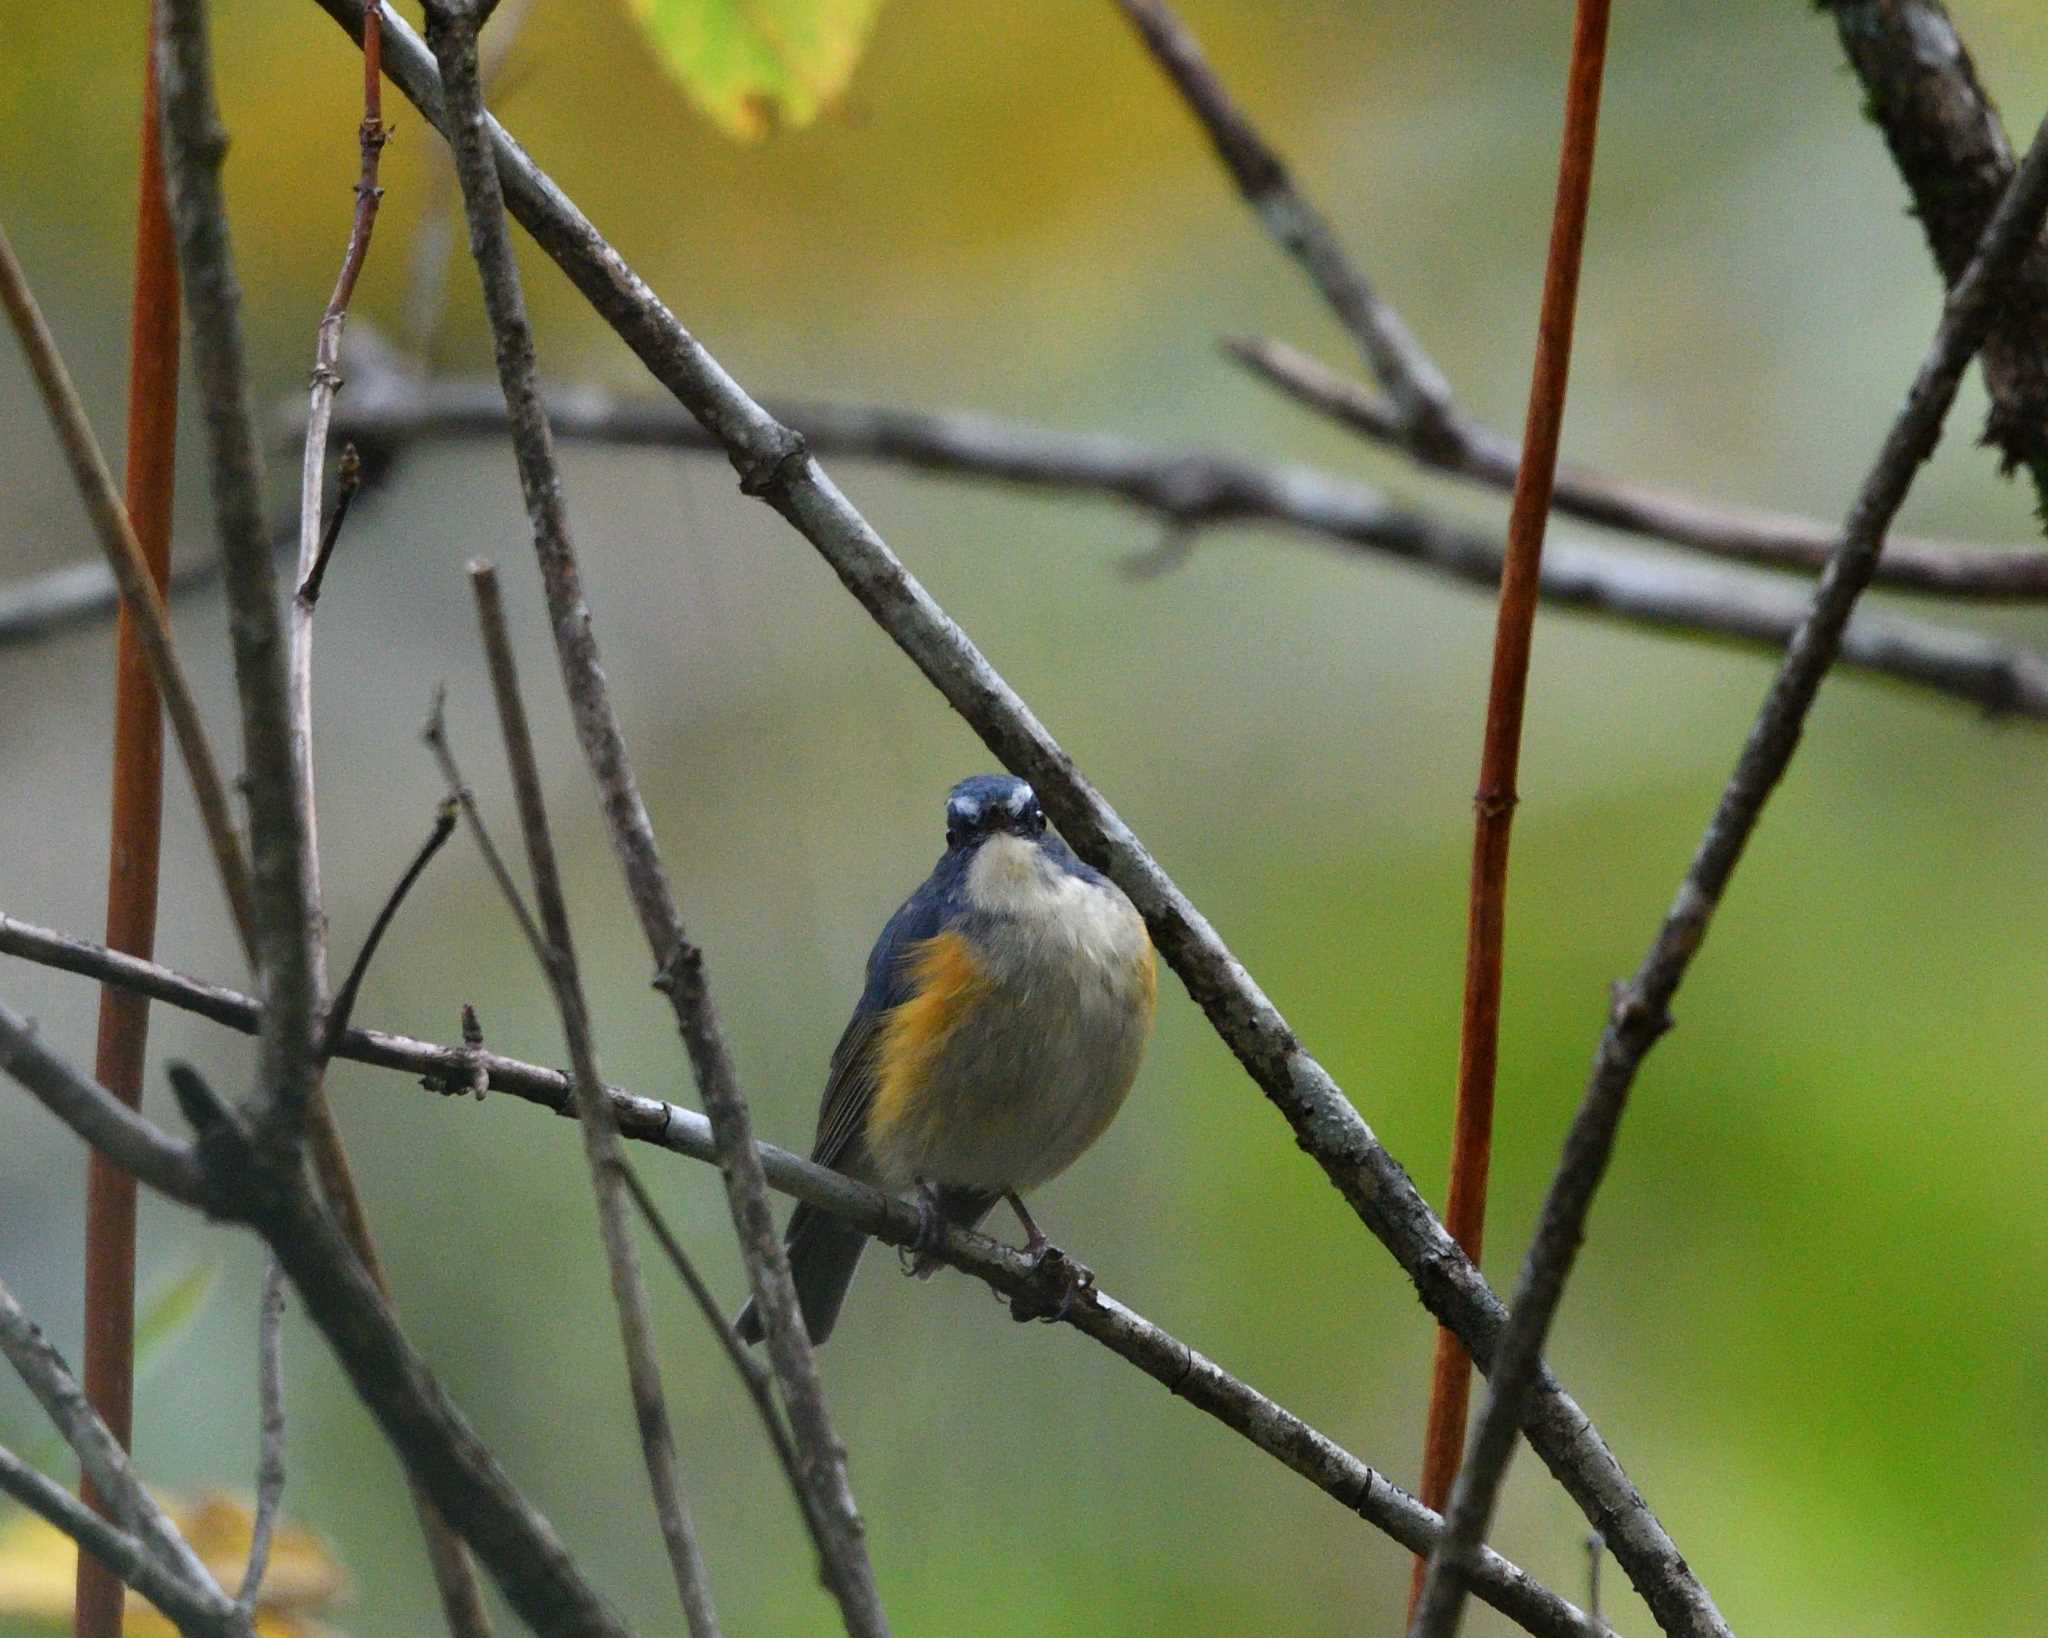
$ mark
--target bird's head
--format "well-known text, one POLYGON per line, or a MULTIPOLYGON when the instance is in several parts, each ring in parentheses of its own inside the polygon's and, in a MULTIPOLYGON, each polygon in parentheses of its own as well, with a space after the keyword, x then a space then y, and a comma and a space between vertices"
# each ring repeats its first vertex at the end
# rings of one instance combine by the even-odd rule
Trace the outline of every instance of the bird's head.
POLYGON ((1033 789, 1027 782, 1006 774, 984 774, 964 779, 950 791, 946 808, 947 846, 958 853, 972 850, 993 835, 1011 835, 1036 843, 1046 832, 1046 818, 1033 789))

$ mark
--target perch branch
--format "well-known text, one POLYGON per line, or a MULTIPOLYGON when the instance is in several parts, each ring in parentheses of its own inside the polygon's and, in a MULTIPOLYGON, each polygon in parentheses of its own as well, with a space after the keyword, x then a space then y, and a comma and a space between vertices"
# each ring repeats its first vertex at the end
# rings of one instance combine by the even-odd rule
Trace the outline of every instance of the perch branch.
POLYGON ((267 1570, 274 1531, 280 1511, 286 1475, 284 1457, 286 1431, 283 1376, 282 1321, 285 1303, 284 1273, 281 1266, 274 1257, 267 1259, 260 1297, 258 1334, 259 1448, 255 1507, 248 1554, 236 1601, 246 1608, 253 1608, 267 1570))
MULTIPOLYGON (((1411 1551, 1426 1551, 1437 1527, 1436 1516, 1394 1483, 1247 1384, 1092 1286, 1077 1296, 1060 1318, 1229 1428, 1411 1551)), ((244 1033, 255 1033, 259 1010, 253 998, 0 915, 0 952, 140 991, 244 1033)), ((449 1046, 352 1026, 336 1055, 421 1077, 431 1089, 465 1089, 480 1069, 490 1088, 574 1119, 573 1079, 560 1071, 464 1046, 449 1046)), ((921 1222, 915 1207, 776 1146, 757 1144, 756 1156, 772 1187, 840 1216, 891 1246, 917 1245, 921 1222)), ((707 1164, 722 1165, 722 1151, 706 1115, 612 1086, 605 1091, 622 1136, 707 1164)), ((935 1255, 1035 1314, 1044 1306, 1043 1267, 1020 1252, 972 1231, 950 1228, 935 1255)), ((1482 1598, 1533 1632, 1599 1636, 1608 1631, 1505 1561, 1489 1556, 1478 1584, 1482 1598)), ((0 1045, 4 1045, 7 1013, 0 1007, 0 1045)))
POLYGON ((1710 921, 1772 792, 1784 775, 1857 598, 1869 584, 1888 528, 1922 464, 1931 454, 1965 368, 1982 343, 2006 288, 2048 211, 2048 119, 1985 230, 1981 248, 1946 300, 1939 325, 1906 399, 1846 518, 1841 542, 1763 702, 1675 899, 1637 973, 1620 987, 1541 1213, 1498 1348, 1489 1394, 1448 1509, 1448 1528, 1435 1554, 1416 1632, 1449 1633, 1455 1620, 1463 1555, 1483 1538, 1513 1447, 1520 1409, 1569 1274, 1636 1075, 1652 1047, 1671 1024, 1669 1005, 1708 932, 1710 921))

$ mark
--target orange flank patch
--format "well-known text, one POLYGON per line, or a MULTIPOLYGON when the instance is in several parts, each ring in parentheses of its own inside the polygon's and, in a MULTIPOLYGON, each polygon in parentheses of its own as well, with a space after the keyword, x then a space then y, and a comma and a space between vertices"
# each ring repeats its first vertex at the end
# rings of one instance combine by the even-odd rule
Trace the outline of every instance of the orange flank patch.
POLYGON ((870 1138, 886 1147, 889 1134, 919 1117, 915 1106, 932 1064, 973 1003, 986 993, 990 984, 965 937, 948 931, 912 946, 906 957, 913 997, 888 1013, 877 1049, 875 1094, 869 1117, 870 1138))

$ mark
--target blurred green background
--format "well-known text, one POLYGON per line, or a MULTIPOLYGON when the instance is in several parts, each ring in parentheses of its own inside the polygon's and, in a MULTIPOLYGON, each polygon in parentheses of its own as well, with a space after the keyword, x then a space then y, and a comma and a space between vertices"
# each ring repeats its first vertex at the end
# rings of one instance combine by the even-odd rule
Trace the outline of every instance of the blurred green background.
MULTIPOLYGON (((2040 1178, 2048 765, 2040 732, 1864 679, 1832 681, 1632 1108, 1551 1355, 1739 1631, 1919 1635, 2040 1630, 2048 1600, 2048 1237, 2040 1178)), ((620 7, 541 0, 498 100, 509 125, 735 374, 757 392, 962 406, 1324 464, 1478 520, 1504 511, 1325 430, 1218 361, 1219 333, 1275 333, 1349 366, 1344 339, 1229 192, 1196 132, 1108 3, 988 7, 891 0, 846 107, 814 129, 746 149, 719 138, 666 83, 620 7)), ((1149 841, 1432 1197, 1442 1192, 1489 601, 1405 570, 1271 537, 1215 532, 1176 574, 1136 583, 1117 568, 1155 529, 1116 508, 1005 495, 842 464, 839 480, 1149 841)), ((797 538, 712 461, 569 449, 565 467, 599 631, 649 796, 764 1135, 799 1147, 873 933, 938 850, 943 788, 990 759, 797 538)), ((1827 21, 1794 0, 1637 0, 1615 23, 1567 434, 1571 455, 1722 498, 1839 516, 1932 330, 1937 285, 1827 21)), ((1017 1327, 969 1281, 906 1282, 874 1257, 824 1361, 887 1602, 904 1634, 1394 1632, 1408 1560, 1318 1493, 1071 1331, 1017 1327)), ((1547 220, 1568 7, 1187 1, 1188 20, 1477 415, 1518 425, 1547 220)), ((390 1074, 338 1065, 332 1084, 411 1330, 519 1481, 644 1631, 679 1627, 648 1508, 575 1133, 512 1099, 443 1101, 390 1074)), ((1121 1296, 1406 1483, 1415 1468, 1431 1330, 1409 1291, 1171 982, 1153 1051, 1119 1126, 1040 1202, 1042 1220, 1121 1296)), ((557 695, 508 452, 470 443, 422 449, 351 524, 321 607, 317 741, 333 944, 344 962, 428 822, 438 790, 415 731, 439 677, 473 778, 512 836, 460 564, 479 553, 506 564, 610 1077, 690 1100, 557 695)), ((1601 1022, 1607 981, 1633 968, 1678 877, 1769 673, 1765 658, 1547 615, 1537 641, 1516 848, 1489 1270, 1510 1279, 1601 1022)), ((141 4, 79 10, 1 0, 0 207, 111 447, 118 442, 141 4)), ((299 392, 347 223, 359 81, 351 48, 312 5, 216 6, 234 221, 264 402, 299 392)), ((0 908, 85 934, 101 924, 109 631, 0 653, 0 908)), ((715 1593, 735 1633, 831 1631, 794 1511, 726 1365, 657 1269, 668 1383, 715 1593)), ((353 1634, 432 1631, 431 1589, 393 1462, 298 1314, 289 1320, 290 1508, 328 1534, 354 1578, 353 1634)), ((160 1485, 249 1484, 256 1259, 248 1239, 146 1204, 144 1280, 218 1264, 213 1301, 141 1392, 139 1449, 160 1485)), ((370 977, 362 1021, 448 1039, 473 1000, 497 1050, 560 1057, 545 992, 469 848, 437 862, 370 977)), ((82 1156, 26 1098, 0 1093, 0 1275, 75 1353, 82 1156)), ((87 556, 89 541, 13 347, 0 348, 0 566, 10 578, 87 556)), ((1905 527, 2024 542, 2030 505, 1967 436, 1984 406, 1974 379, 1905 527)), ((202 976, 239 977, 180 776, 171 776, 161 956, 202 976)), ((424 124, 402 105, 359 316, 396 329, 431 178, 424 124)), ((1988 84, 2023 133, 2048 98, 2048 29, 2032 0, 1957 7, 1988 84)), ((1584 1596, 1582 1522, 1525 1456, 1494 1539, 1561 1591, 1584 1596)), ((528 279, 547 371, 644 390, 638 366, 536 255, 528 279)), ((643 1156, 676 1224, 724 1294, 742 1285, 714 1172, 643 1156)), ((0 993, 89 1062, 91 987, 10 961, 0 993)), ((219 599, 195 595, 177 617, 217 733, 234 732, 219 599)), ((242 1084, 245 1043, 159 1010, 152 1045, 242 1084)), ((440 355, 456 371, 489 364, 472 277, 457 263, 440 355)), ((181 556, 209 551, 194 421, 182 453, 181 556)), ((41 1449, 31 1405, 0 1382, 0 1439, 41 1449)), ((2048 643, 2039 612, 1943 615, 2048 643)), ((1607 1612, 1631 1633, 1653 1624, 1612 1571, 1607 1612)))

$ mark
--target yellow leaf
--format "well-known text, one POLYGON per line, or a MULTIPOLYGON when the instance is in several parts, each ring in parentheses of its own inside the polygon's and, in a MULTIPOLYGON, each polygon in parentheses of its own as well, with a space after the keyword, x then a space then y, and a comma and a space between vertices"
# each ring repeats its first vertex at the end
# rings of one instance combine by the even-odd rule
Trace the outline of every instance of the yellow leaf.
POLYGON ((805 126, 843 94, 864 47, 881 0, 629 0, 662 62, 691 99, 729 134, 742 140, 759 140, 779 130, 805 126))
MULTIPOLYGON (((312 1619, 347 1597, 347 1578, 325 1543, 307 1527, 280 1519, 273 1539, 268 1569, 258 1598, 256 1631, 260 1638, 325 1638, 330 1631, 312 1619)), ((55 1631, 68 1627, 71 1615, 77 1550, 71 1539, 33 1514, 20 1511, 0 1518, 0 1615, 48 1624, 55 1631)), ((239 1586, 253 1527, 253 1511, 241 1500, 215 1491, 187 1496, 158 1496, 159 1503, 230 1596, 239 1586)), ((175 1638, 175 1628, 134 1592, 129 1593, 125 1629, 131 1638, 175 1638)))

